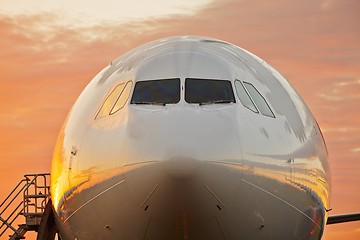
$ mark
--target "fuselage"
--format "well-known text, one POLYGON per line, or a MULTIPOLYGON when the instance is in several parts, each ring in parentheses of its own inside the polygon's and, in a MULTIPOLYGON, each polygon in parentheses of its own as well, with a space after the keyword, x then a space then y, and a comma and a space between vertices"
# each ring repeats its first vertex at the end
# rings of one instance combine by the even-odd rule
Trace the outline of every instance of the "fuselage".
POLYGON ((204 37, 175 37, 151 42, 129 52, 115 60, 95 77, 84 90, 72 108, 60 132, 54 152, 51 175, 51 195, 61 239, 321 239, 329 207, 330 181, 326 147, 320 130, 312 114, 301 98, 285 79, 274 69, 260 58, 232 44, 204 37))

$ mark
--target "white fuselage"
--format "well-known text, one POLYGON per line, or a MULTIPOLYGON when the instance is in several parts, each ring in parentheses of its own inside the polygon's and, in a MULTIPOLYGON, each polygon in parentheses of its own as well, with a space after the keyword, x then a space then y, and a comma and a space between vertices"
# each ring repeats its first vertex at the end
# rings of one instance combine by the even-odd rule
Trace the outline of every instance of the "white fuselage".
MULTIPOLYGON (((321 239, 329 207, 330 183, 326 148, 319 128, 314 118, 298 94, 280 74, 261 59, 238 47, 218 40, 199 37, 175 37, 152 42, 136 49, 115 60, 90 82, 73 107, 60 133, 53 157, 51 195, 61 239, 321 239), (164 103, 146 101, 148 92, 137 95, 135 87, 142 84, 155 84, 154 80, 169 80, 171 91, 158 84, 151 99, 155 101, 156 95, 178 93, 177 99, 164 103), (212 96, 210 101, 195 102, 206 90, 197 86, 203 83, 218 89, 225 83, 219 81, 228 81, 228 90, 219 100, 212 96)), ((143 91, 149 90, 152 85, 144 85, 143 91)))

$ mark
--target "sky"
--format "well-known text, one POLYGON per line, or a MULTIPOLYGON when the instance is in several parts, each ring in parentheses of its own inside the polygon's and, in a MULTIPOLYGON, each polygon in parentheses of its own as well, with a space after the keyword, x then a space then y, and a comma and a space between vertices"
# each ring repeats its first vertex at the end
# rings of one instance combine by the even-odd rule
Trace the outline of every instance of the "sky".
MULTIPOLYGON (((58 132, 70 108, 87 83, 107 64, 130 49, 152 40, 177 35, 196 35, 212 37, 233 43, 252 52, 265 60, 283 74, 302 96, 316 118, 322 130, 329 152, 332 177, 332 214, 360 212, 360 41, 360 2, 356 0, 317 0, 311 1, 289 0, 248 0, 136 1, 91 0, 86 1, 0 0, 0 199, 10 192, 25 173, 50 172, 52 152, 58 132)), ((324 240, 360 239, 360 222, 326 227, 324 240)))

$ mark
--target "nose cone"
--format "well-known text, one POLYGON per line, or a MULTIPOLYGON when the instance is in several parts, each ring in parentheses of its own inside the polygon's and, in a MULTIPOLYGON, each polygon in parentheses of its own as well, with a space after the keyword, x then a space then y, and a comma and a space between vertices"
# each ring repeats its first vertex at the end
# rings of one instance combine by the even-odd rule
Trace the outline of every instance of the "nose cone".
POLYGON ((237 181, 230 181, 234 176, 228 174, 225 168, 216 168, 211 164, 206 163, 191 159, 182 159, 172 159, 152 164, 145 164, 140 167, 128 172, 125 179, 126 184, 129 194, 128 194, 136 205, 136 210, 140 213, 139 217, 146 219, 146 226, 142 236, 147 236, 143 239, 223 239, 220 228, 217 222, 216 216, 224 210, 224 202, 229 202, 236 190, 237 181), (220 186, 227 186, 224 188, 225 193, 220 191, 220 186))
POLYGON ((240 145, 235 118, 228 113, 232 108, 221 109, 209 107, 189 106, 178 107, 174 108, 165 106, 151 109, 134 109, 131 115, 127 130, 129 136, 126 149, 131 149, 132 153, 135 157, 135 161, 171 161, 171 165, 190 170, 193 165, 193 161, 213 161, 236 160, 241 159, 240 145))
POLYGON ((157 106, 135 107, 131 113, 128 126, 128 138, 125 149, 131 153, 133 161, 127 168, 125 179, 129 195, 134 200, 148 219, 145 235, 147 239, 222 239, 222 231, 215 216, 225 209, 225 202, 233 201, 238 181, 233 181, 239 176, 235 173, 229 173, 228 169, 209 162, 241 161, 240 143, 234 121, 227 112, 232 110, 228 107, 224 109, 212 106, 196 106, 163 107, 157 106))

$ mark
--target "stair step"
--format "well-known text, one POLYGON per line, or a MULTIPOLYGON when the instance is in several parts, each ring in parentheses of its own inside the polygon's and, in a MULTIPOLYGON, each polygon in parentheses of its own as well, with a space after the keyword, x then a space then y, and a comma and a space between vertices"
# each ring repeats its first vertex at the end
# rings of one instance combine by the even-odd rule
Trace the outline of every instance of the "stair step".
POLYGON ((41 212, 30 212, 22 214, 26 217, 40 217, 44 214, 41 212))
POLYGON ((19 236, 9 235, 10 239, 26 239, 26 237, 24 236, 19 236))
POLYGON ((23 196, 26 198, 24 199, 29 198, 46 198, 50 196, 50 194, 29 194, 31 195, 27 195, 23 196))

